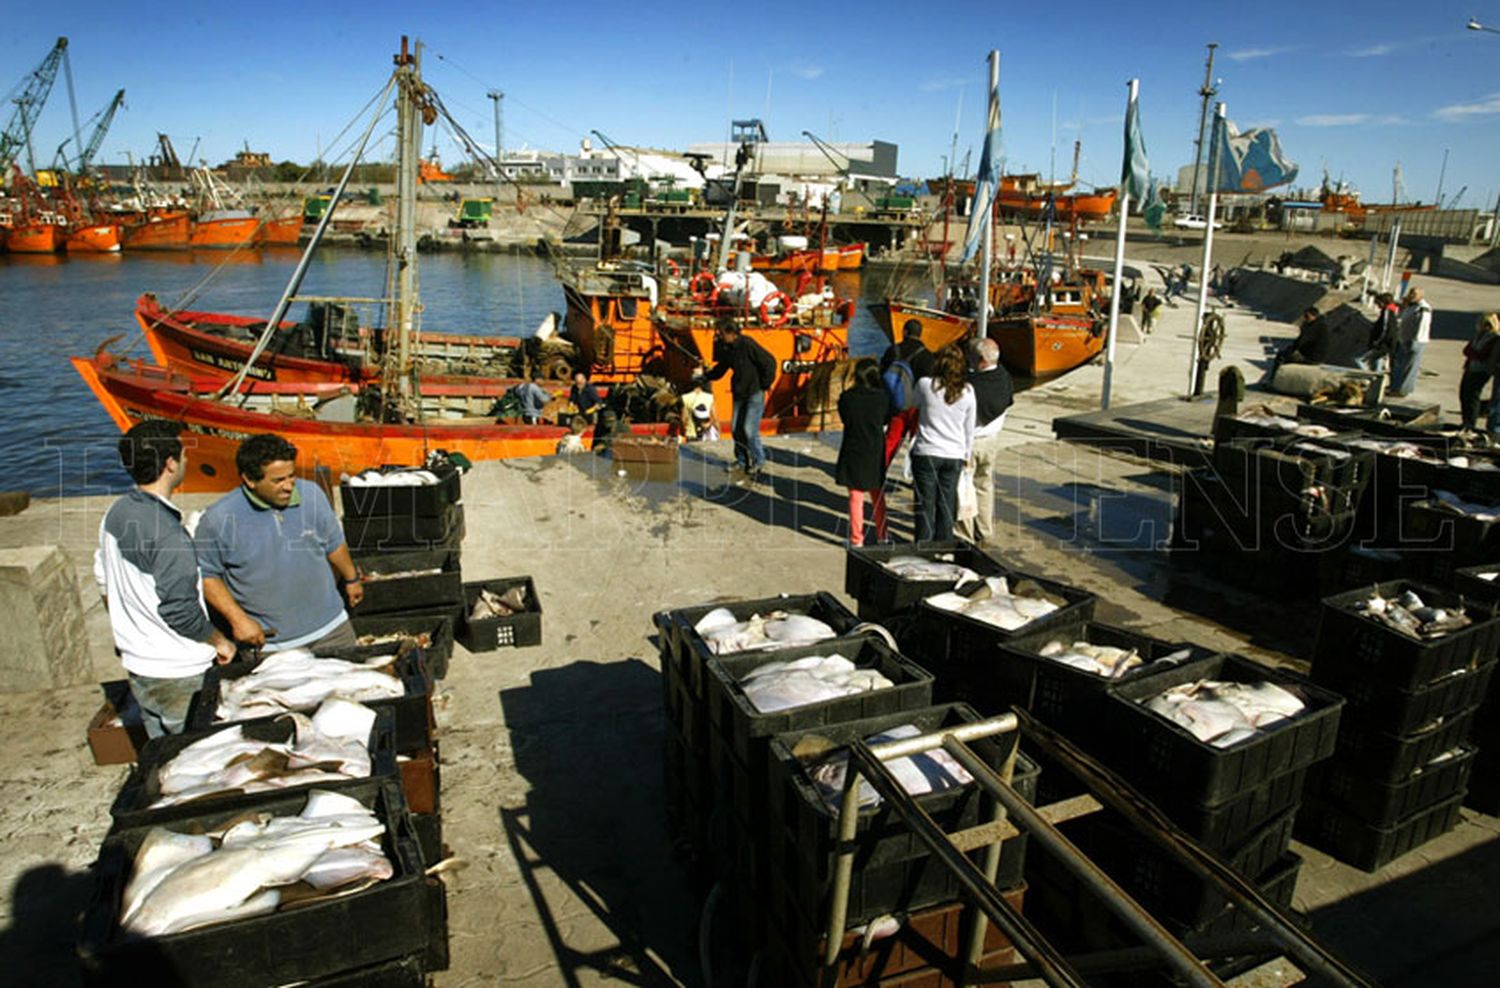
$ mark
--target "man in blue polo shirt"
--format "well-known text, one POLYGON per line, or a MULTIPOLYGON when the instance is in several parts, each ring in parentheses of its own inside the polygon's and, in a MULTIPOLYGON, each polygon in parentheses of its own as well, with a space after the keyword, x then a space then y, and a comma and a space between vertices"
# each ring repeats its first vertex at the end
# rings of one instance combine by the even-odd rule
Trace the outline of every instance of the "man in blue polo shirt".
POLYGON ((296 447, 278 435, 266 434, 249 437, 240 445, 235 458, 242 485, 210 506, 201 517, 195 536, 205 600, 228 622, 231 636, 240 643, 275 651, 298 647, 319 651, 357 644, 336 580, 342 583, 350 607, 363 599, 363 590, 333 509, 320 487, 295 477, 296 447))

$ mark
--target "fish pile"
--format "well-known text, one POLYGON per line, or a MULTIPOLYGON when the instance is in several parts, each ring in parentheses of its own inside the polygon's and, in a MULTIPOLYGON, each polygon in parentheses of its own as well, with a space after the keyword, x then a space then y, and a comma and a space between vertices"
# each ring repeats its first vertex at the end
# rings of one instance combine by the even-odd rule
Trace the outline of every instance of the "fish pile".
POLYGON ((482 588, 469 612, 469 620, 480 620, 490 618, 509 616, 526 611, 525 588, 524 584, 517 584, 500 595, 487 588, 482 588))
POLYGON ((396 656, 384 656, 362 663, 315 657, 307 649, 289 649, 270 654, 248 674, 236 679, 220 679, 220 695, 215 717, 220 721, 238 721, 288 712, 313 710, 332 696, 361 703, 405 696, 405 686, 390 667, 396 656))
POLYGON ((396 487, 429 486, 440 483, 440 479, 433 472, 423 469, 410 469, 383 472, 374 468, 343 478, 351 487, 396 487))
POLYGON ((859 669, 848 658, 838 655, 808 656, 792 660, 771 662, 756 668, 740 680, 740 685, 747 699, 758 712, 769 713, 801 707, 842 697, 892 687, 892 681, 874 669, 859 669))
POLYGON ((944 554, 932 559, 911 555, 897 555, 883 562, 882 566, 902 580, 930 582, 947 582, 957 585, 978 580, 979 576, 975 571, 954 562, 950 554, 944 554))
POLYGON ((1324 426, 1305 422, 1272 413, 1268 408, 1262 411, 1242 413, 1235 417, 1240 421, 1265 428, 1271 428, 1310 438, 1325 438, 1335 435, 1333 430, 1324 426))
MULTIPOLYGON (((1126 649, 1080 641, 1068 642, 1062 639, 1055 639, 1043 645, 1037 654, 1048 659, 1110 679, 1116 679, 1145 663, 1135 648, 1126 649)), ((1171 664, 1184 660, 1191 654, 1188 648, 1161 657, 1155 661, 1171 664)))
POLYGON ((1493 505, 1483 504, 1466 500, 1446 490, 1434 489, 1432 506, 1451 513, 1470 517, 1479 521, 1492 522, 1500 519, 1500 509, 1493 505))
MULTIPOLYGON (((971 775, 943 749, 937 748, 927 752, 882 762, 909 795, 917 796, 942 792, 967 785, 973 781, 971 775)), ((808 735, 801 739, 793 751, 829 809, 835 813, 840 810, 849 760, 847 748, 837 748, 826 739, 815 735, 808 735)), ((865 738, 870 745, 917 736, 922 732, 914 725, 906 724, 865 738)), ((861 779, 858 805, 862 808, 878 806, 882 798, 866 779, 861 779)))
POLYGON ((150 805, 152 809, 212 796, 260 792, 300 785, 368 777, 372 769, 367 741, 376 716, 374 710, 352 701, 333 698, 324 701, 312 718, 300 713, 289 713, 294 733, 288 742, 271 742, 245 737, 243 725, 237 724, 190 744, 157 769, 157 788, 161 796, 150 805))
POLYGON ((413 633, 401 631, 382 634, 376 634, 372 633, 358 636, 356 640, 358 645, 367 647, 372 646, 401 645, 409 642, 417 647, 424 648, 430 647, 432 643, 432 635, 428 632, 413 633))
POLYGON ((1006 577, 987 577, 978 586, 926 597, 927 604, 942 610, 963 615, 1008 631, 1016 630, 1065 606, 1067 602, 1048 593, 1032 580, 1019 579, 1012 590, 1006 577))
POLYGON ((1351 447, 1369 450, 1398 458, 1424 460, 1435 463, 1445 462, 1427 446, 1400 440, 1385 440, 1366 437, 1360 437, 1346 442, 1351 447))
POLYGON ((1374 590, 1369 597, 1355 602, 1353 610, 1406 636, 1420 641, 1437 638, 1467 626, 1472 622, 1462 608, 1447 609, 1426 604, 1418 594, 1408 589, 1393 598, 1385 598, 1374 590))
POLYGON ((1463 454, 1455 454, 1448 457, 1446 461, 1448 465, 1455 468, 1484 472, 1492 472, 1500 470, 1500 465, 1491 459, 1481 457, 1476 458, 1463 454))
POLYGON ((392 877, 395 870, 378 842, 386 827, 356 798, 314 789, 300 815, 292 816, 249 815, 209 834, 185 834, 157 826, 146 834, 137 852, 122 901, 121 926, 127 932, 151 938, 230 920, 272 913, 282 904, 323 895, 350 894, 392 877))
POLYGON ((1228 748, 1248 740, 1301 712, 1307 706, 1300 697, 1280 685, 1265 681, 1250 683, 1199 680, 1173 687, 1156 696, 1138 701, 1162 717, 1185 728, 1197 738, 1218 748, 1228 748))
POLYGON ((745 621, 739 621, 728 608, 720 607, 712 610, 694 625, 694 630, 705 642, 713 654, 723 655, 746 651, 807 645, 836 637, 834 629, 825 622, 802 613, 784 610, 773 611, 765 615, 753 614, 745 621))
POLYGON ((366 570, 361 573, 361 581, 366 583, 390 580, 404 579, 441 574, 443 571, 441 567, 429 567, 431 568, 413 569, 394 572, 378 572, 366 570))

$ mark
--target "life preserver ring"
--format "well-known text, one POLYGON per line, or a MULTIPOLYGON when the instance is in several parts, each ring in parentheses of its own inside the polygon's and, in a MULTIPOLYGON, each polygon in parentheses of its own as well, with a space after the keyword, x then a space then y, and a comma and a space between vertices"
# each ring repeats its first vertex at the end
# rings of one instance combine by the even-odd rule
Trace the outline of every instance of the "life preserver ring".
POLYGON ((762 324, 774 328, 784 326, 789 319, 791 307, 791 300, 784 292, 776 291, 766 297, 759 307, 759 314, 762 324), (780 310, 773 317, 768 307, 778 299, 781 304, 780 310))
POLYGON ((716 277, 711 271, 703 270, 696 274, 689 283, 689 293, 700 302, 711 305, 716 301, 719 291, 716 277))
POLYGON ((679 276, 681 271, 680 267, 674 258, 666 258, 666 265, 668 276, 675 278, 679 276))

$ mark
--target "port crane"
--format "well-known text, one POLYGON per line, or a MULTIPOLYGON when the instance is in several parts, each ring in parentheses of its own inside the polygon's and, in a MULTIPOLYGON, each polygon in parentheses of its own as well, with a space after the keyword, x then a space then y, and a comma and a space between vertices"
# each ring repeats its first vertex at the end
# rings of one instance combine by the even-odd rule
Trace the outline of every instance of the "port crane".
POLYGON ((30 168, 34 174, 36 168, 31 142, 33 129, 54 84, 59 66, 67 60, 68 39, 60 36, 51 50, 36 68, 24 76, 8 96, 5 102, 15 104, 15 109, 0 135, 0 175, 9 174, 24 146, 30 168))
MULTIPOLYGON (((125 90, 119 89, 107 106, 98 112, 85 123, 85 128, 92 127, 92 131, 80 154, 71 164, 72 173, 81 176, 85 175, 99 150, 117 112, 124 104, 125 90)), ((71 167, 66 154, 66 149, 73 139, 69 138, 58 147, 54 160, 54 169, 66 169, 71 167)))

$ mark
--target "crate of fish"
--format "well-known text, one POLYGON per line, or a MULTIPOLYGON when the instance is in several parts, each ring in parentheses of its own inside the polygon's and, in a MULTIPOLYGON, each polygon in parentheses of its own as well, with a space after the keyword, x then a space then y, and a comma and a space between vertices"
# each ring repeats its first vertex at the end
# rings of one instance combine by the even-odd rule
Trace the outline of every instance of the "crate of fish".
POLYGON ((1215 445, 1249 439, 1290 440, 1296 438, 1328 439, 1335 435, 1335 430, 1324 425, 1300 421, 1290 416, 1279 414, 1268 406, 1263 405, 1245 409, 1234 415, 1217 416, 1213 423, 1213 438, 1215 445))
POLYGON ((1297 437, 1290 439, 1245 439, 1216 444, 1213 453, 1214 471, 1237 491, 1261 487, 1275 487, 1289 494, 1297 495, 1312 487, 1333 487, 1357 495, 1369 481, 1373 469, 1374 455, 1372 451, 1350 448, 1335 441, 1297 437))
POLYGON ((1315 679, 1334 678, 1347 682, 1357 678, 1381 683, 1392 689, 1413 691, 1459 669, 1476 669, 1500 653, 1500 620, 1451 592, 1408 580, 1398 580, 1324 598, 1311 670, 1315 679))
POLYGON ((770 653, 785 647, 805 645, 849 634, 860 622, 856 615, 830 593, 821 591, 811 594, 789 595, 750 600, 727 601, 677 609, 666 613, 676 626, 678 673, 694 697, 703 696, 703 666, 711 657, 736 655, 752 652, 770 653))
POLYGON ((839 723, 923 708, 931 704, 932 678, 928 672, 871 635, 861 635, 781 650, 773 657, 753 654, 710 659, 705 668, 705 697, 712 726, 724 737, 735 757, 754 771, 763 771, 765 749, 772 735, 798 730, 812 730, 839 723))
POLYGON ((383 466, 342 478, 340 485, 340 497, 345 517, 391 516, 436 517, 461 501, 461 473, 450 463, 443 463, 430 469, 393 466, 383 466))
POLYGON ((433 610, 390 612, 375 614, 352 613, 350 619, 357 641, 356 646, 335 650, 336 656, 353 661, 367 661, 378 657, 415 649, 420 650, 424 666, 431 679, 440 679, 445 676, 453 648, 454 626, 452 610, 433 610))
POLYGON ((542 644, 542 607, 533 579, 529 575, 464 583, 464 612, 457 639, 472 652, 492 651, 502 647, 528 647, 542 644))
MULTIPOLYGON (((1087 749, 1097 750, 1098 730, 1105 712, 1105 689, 1151 674, 1167 665, 1210 657, 1210 650, 1184 642, 1169 642, 1119 627, 1089 621, 1070 629, 1031 634, 996 642, 991 648, 949 656, 949 664, 962 660, 979 672, 978 683, 981 689, 984 678, 1005 682, 1003 695, 1015 698, 1036 717, 1087 749)), ((942 672, 933 668, 938 683, 942 681, 942 672)))
POLYGON ((1312 782, 1309 791, 1322 800, 1372 825, 1384 827, 1395 826, 1399 821, 1465 790, 1474 767, 1478 749, 1470 742, 1461 742, 1420 766, 1402 781, 1395 783, 1373 779, 1361 771, 1360 764, 1337 759, 1316 766, 1310 771, 1312 782))
POLYGON ((1164 792, 1204 807, 1218 806, 1275 776, 1306 767, 1333 754, 1344 699, 1283 669, 1275 669, 1228 654, 1177 665, 1111 689, 1108 710, 1111 734, 1130 767, 1121 773, 1135 786, 1150 795, 1164 792))
POLYGON ((388 654, 366 662, 317 657, 300 648, 269 654, 257 662, 238 660, 227 664, 209 666, 189 714, 189 726, 195 731, 205 731, 219 725, 292 711, 311 712, 331 696, 352 700, 374 708, 390 707, 394 719, 396 751, 401 754, 427 747, 431 731, 430 682, 419 648, 392 656, 388 654))
POLYGON ((453 536, 463 527, 463 504, 445 506, 440 513, 431 516, 411 514, 383 514, 346 516, 343 521, 345 537, 352 552, 403 552, 450 547, 460 541, 453 536))
POLYGON ((1478 565, 1459 568, 1454 570, 1450 583, 1451 588, 1469 602, 1494 611, 1500 604, 1500 563, 1486 563, 1478 565))
POLYGON ((356 609, 361 614, 456 607, 464 600, 459 550, 449 547, 408 552, 355 553, 352 558, 361 575, 364 597, 356 609))
POLYGON ((880 621, 915 607, 922 599, 983 577, 1004 574, 1009 570, 999 560, 973 544, 959 540, 952 542, 911 545, 880 545, 849 548, 846 553, 845 593, 858 602, 858 614, 862 619, 880 621))
POLYGON ((431 933, 430 895, 418 846, 397 782, 372 779, 362 786, 341 791, 266 795, 249 818, 243 809, 212 809, 159 826, 118 829, 105 838, 95 867, 96 885, 81 926, 77 952, 86 984, 118 985, 123 972, 149 971, 154 982, 174 986, 242 986, 289 983, 318 978, 426 951, 431 933))
POLYGON ((1311 767, 1279 774, 1215 807, 1203 807, 1190 799, 1158 792, 1152 799, 1177 827, 1206 847, 1216 851, 1242 846, 1252 834, 1283 814, 1295 810, 1300 803, 1311 767))
POLYGON ((1346 667, 1326 666, 1321 674, 1318 666, 1313 666, 1311 678, 1320 685, 1344 696, 1348 701, 1343 717, 1344 729, 1374 729, 1391 735, 1404 735, 1415 732, 1441 718, 1450 717, 1480 705, 1488 694, 1496 666, 1496 659, 1491 659, 1475 667, 1458 668, 1414 690, 1400 690, 1367 678, 1347 675, 1346 667))
POLYGON ((1410 565, 1399 551, 1358 545, 1344 545, 1321 555, 1318 560, 1318 597, 1325 597, 1401 578, 1410 574, 1410 565))
POLYGON ((1414 771, 1468 738, 1478 708, 1477 704, 1468 709, 1438 718, 1414 731, 1402 734, 1388 733, 1378 722, 1350 720, 1340 724, 1334 760, 1352 767, 1368 779, 1398 784, 1408 779, 1414 771))
POLYGON ((1234 488, 1211 471, 1197 470, 1182 474, 1183 485, 1174 520, 1172 547, 1187 550, 1208 546, 1218 553, 1229 547, 1242 552, 1278 551, 1288 553, 1318 554, 1346 543, 1353 531, 1356 519, 1355 504, 1347 488, 1317 487, 1291 493, 1274 486, 1234 488))
POLYGON ((1452 552, 1454 559, 1462 563, 1472 563, 1500 556, 1500 505, 1467 500, 1446 490, 1437 489, 1428 500, 1409 502, 1403 517, 1402 542, 1408 544, 1452 552))
POLYGON ((338 789, 361 785, 365 779, 397 776, 393 715, 389 709, 373 709, 351 701, 330 698, 313 715, 285 714, 242 722, 211 730, 158 737, 147 743, 115 799, 110 811, 114 828, 136 827, 198 814, 211 804, 215 809, 253 806, 265 793, 316 787, 338 789))
MULTIPOLYGON (((770 744, 768 805, 771 828, 771 863, 783 882, 814 915, 822 914, 830 891, 838 847, 838 816, 848 761, 848 744, 858 737, 873 743, 934 732, 980 719, 973 709, 963 704, 949 704, 775 736, 770 744)), ((931 858, 929 849, 909 828, 904 819, 865 782, 861 790, 851 894, 851 922, 902 909, 919 908, 958 894, 947 869, 931 858)), ((892 774, 944 831, 949 833, 979 824, 985 797, 967 772, 943 750, 886 762, 892 774)), ((1004 842, 996 885, 1005 889, 1021 882, 1027 839, 1022 836, 1004 842)), ((998 771, 1016 747, 1016 734, 973 741, 971 748, 988 765, 998 771)), ((1039 769, 1024 753, 1017 753, 1011 784, 1028 803, 1035 800, 1039 769)))
POLYGON ((1442 418, 1440 405, 1404 405, 1344 406, 1325 403, 1300 403, 1296 414, 1298 420, 1322 425, 1341 432, 1362 432, 1371 436, 1403 439, 1414 438, 1420 441, 1447 444, 1452 440, 1443 434, 1426 431, 1422 424, 1438 425, 1442 418))
POLYGON ((1465 795, 1461 790, 1442 802, 1418 811, 1389 827, 1372 824, 1332 804, 1310 796, 1304 804, 1296 825, 1297 839, 1316 848, 1345 863, 1369 872, 1374 872, 1404 854, 1454 829, 1459 822, 1465 795))

